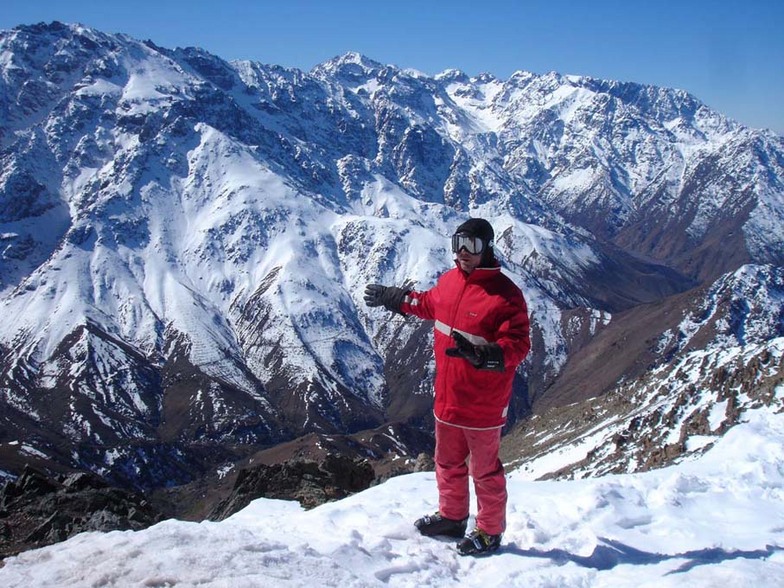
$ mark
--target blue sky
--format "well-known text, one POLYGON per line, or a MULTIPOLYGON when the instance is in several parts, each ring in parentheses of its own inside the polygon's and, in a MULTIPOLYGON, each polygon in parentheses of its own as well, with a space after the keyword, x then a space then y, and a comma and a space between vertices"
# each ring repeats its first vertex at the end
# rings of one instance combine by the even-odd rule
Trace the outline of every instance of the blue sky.
POLYGON ((486 71, 505 79, 518 69, 542 74, 551 71, 685 89, 721 113, 752 127, 766 127, 784 135, 784 1, 780 0, 473 0, 391 0, 385 1, 363 0, 169 0, 4 0, 0 16, 0 30, 43 21, 79 22, 108 33, 123 32, 142 40, 149 39, 164 47, 199 46, 225 59, 248 59, 308 70, 320 62, 353 50, 381 62, 419 70, 432 75, 451 67, 473 75, 486 71))

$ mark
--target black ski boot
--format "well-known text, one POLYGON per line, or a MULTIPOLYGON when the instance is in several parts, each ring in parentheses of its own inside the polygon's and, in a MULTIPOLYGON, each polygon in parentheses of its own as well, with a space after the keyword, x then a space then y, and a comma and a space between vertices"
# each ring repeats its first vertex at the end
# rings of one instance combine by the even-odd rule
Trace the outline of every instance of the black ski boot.
POLYGON ((501 542, 502 534, 490 535, 476 527, 474 530, 457 543, 457 550, 460 555, 485 555, 498 550, 501 542))
POLYGON ((466 530, 468 517, 461 520, 451 519, 443 517, 439 511, 431 515, 426 515, 421 518, 416 520, 414 524, 421 534, 427 536, 436 536, 440 535, 454 537, 462 537, 466 530))

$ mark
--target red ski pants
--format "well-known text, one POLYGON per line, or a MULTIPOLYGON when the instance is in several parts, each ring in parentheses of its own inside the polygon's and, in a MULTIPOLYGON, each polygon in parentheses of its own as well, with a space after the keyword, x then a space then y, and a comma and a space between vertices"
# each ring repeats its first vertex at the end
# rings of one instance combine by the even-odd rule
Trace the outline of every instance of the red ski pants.
POLYGON ((435 453, 436 477, 439 494, 439 511, 444 517, 459 520, 467 517, 469 513, 469 476, 473 478, 478 510, 475 525, 488 534, 501 534, 505 531, 507 494, 504 468, 498 456, 502 429, 480 430, 465 429, 436 421, 435 433, 436 441, 435 453))

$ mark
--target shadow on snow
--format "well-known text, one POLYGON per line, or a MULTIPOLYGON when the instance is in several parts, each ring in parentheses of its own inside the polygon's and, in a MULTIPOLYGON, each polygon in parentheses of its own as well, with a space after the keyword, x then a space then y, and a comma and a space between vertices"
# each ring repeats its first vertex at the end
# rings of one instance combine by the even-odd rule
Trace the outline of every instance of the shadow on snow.
POLYGON ((688 560, 677 569, 667 573, 669 574, 686 572, 699 565, 714 564, 738 558, 753 559, 764 559, 770 557, 775 551, 784 551, 784 547, 772 545, 768 545, 763 549, 747 551, 741 550, 730 550, 719 548, 707 548, 669 555, 642 551, 611 539, 599 538, 603 544, 598 545, 590 556, 575 555, 561 549, 553 549, 545 551, 536 549, 522 549, 512 543, 502 548, 502 552, 529 557, 548 558, 560 564, 573 562, 581 566, 598 570, 609 570, 620 564, 643 565, 655 564, 668 560, 688 560))

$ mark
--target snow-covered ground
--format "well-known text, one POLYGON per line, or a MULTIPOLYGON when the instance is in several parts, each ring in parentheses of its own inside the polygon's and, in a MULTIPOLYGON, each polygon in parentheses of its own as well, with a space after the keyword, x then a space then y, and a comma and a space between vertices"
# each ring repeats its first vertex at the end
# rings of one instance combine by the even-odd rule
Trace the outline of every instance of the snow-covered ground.
POLYGON ((778 407, 747 412, 748 421, 733 428, 701 459, 658 471, 565 482, 531 482, 511 471, 508 528, 501 551, 483 558, 458 556, 452 541, 421 537, 411 524, 415 518, 436 508, 436 486, 432 472, 402 476, 345 499, 305 512, 294 502, 259 499, 226 521, 197 523, 169 520, 140 532, 84 533, 65 542, 7 559, 0 571, 0 585, 8 587, 195 586, 205 587, 390 586, 661 587, 784 587, 784 412, 778 407))

